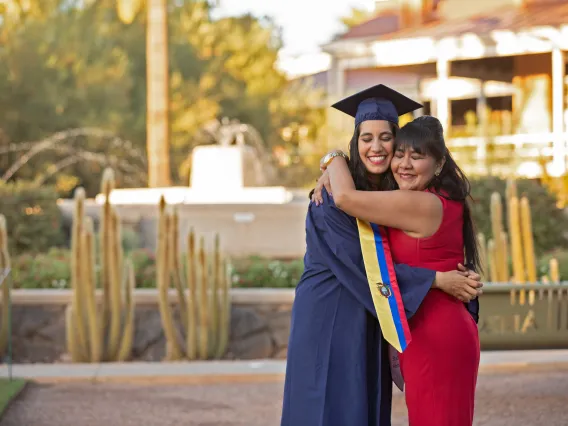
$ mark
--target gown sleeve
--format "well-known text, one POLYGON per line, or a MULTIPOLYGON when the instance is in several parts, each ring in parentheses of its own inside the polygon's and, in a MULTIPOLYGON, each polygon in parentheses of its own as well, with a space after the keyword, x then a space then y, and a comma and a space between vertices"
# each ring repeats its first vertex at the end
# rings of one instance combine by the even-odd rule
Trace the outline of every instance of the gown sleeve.
MULTIPOLYGON (((316 243, 318 249, 316 254, 321 262, 325 263, 342 285, 373 315, 377 316, 369 288, 360 245, 356 220, 336 207, 332 199, 324 190, 322 196, 325 202, 320 206, 310 203, 306 224, 306 232, 309 238, 316 243)), ((433 283, 437 272, 428 269, 412 267, 402 264, 394 264, 395 271, 407 318, 413 317, 433 283)))

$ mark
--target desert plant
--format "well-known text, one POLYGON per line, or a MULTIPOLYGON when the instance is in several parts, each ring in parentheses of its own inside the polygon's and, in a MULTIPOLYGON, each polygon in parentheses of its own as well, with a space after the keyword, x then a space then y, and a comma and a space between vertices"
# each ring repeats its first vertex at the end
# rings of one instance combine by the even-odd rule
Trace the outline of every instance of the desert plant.
MULTIPOLYGON (((2 299, 1 305, 2 309, 2 321, 0 325, 0 354, 4 353, 8 341, 10 320, 10 301, 11 293, 10 285, 6 282, 4 282, 1 289, 2 299)), ((0 214, 0 275, 5 279, 7 278, 7 274, 11 266, 11 264, 8 247, 8 235, 6 219, 3 215, 0 214)))
POLYGON ((121 228, 119 218, 110 204, 109 195, 114 186, 114 176, 112 170, 108 169, 103 173, 102 191, 105 197, 99 234, 99 256, 95 252, 95 235, 92 220, 84 215, 85 191, 80 187, 75 194, 75 205, 71 241, 71 286, 73 295, 71 304, 67 308, 66 316, 67 346, 74 362, 124 361, 130 356, 134 330, 134 305, 133 292, 135 285, 134 271, 130 261, 125 262, 121 241, 121 228), (102 303, 98 303, 96 296, 97 281, 102 289, 102 303), (100 273, 97 280, 97 256, 100 262, 100 273))
MULTIPOLYGON (((537 282, 537 264, 535 254, 531 208, 528 196, 522 196, 520 200, 517 195, 517 186, 515 181, 509 180, 506 190, 506 197, 508 233, 503 229, 503 206, 501 200, 501 195, 497 192, 493 192, 491 196, 491 223, 493 235, 488 244, 487 252, 490 276, 492 282, 508 282, 512 277, 512 281, 519 284, 528 282, 533 283, 537 282), (512 265, 512 276, 509 270, 512 265), (507 237, 510 236, 510 245, 507 237)), ((520 303, 523 304, 525 300, 525 292, 520 292, 520 303)), ((486 238, 481 233, 479 237, 480 243, 486 238)), ((557 267, 552 270, 558 271, 557 267)))
POLYGON ((218 236, 216 236, 213 250, 206 250, 204 237, 200 237, 197 244, 195 234, 192 229, 187 236, 187 248, 182 260, 182 256, 179 252, 179 218, 177 210, 170 211, 162 196, 159 207, 158 233, 156 263, 157 285, 159 292, 159 306, 167 344, 167 359, 176 360, 184 358, 195 359, 221 358, 225 352, 228 343, 230 322, 230 299, 229 290, 231 282, 227 260, 222 257, 218 236), (178 330, 175 325, 169 293, 172 283, 176 291, 182 329, 186 334, 185 343, 180 339, 178 330))

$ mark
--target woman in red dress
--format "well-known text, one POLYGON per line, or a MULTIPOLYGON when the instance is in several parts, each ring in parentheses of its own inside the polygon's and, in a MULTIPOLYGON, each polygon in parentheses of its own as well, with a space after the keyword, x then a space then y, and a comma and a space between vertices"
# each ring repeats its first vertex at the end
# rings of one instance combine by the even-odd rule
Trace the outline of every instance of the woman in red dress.
MULTIPOLYGON (((445 145, 442 127, 439 121, 430 115, 417 119, 401 128, 397 134, 391 166, 393 191, 356 191, 346 160, 342 156, 335 157, 327 167, 331 188, 336 206, 353 216, 380 225, 387 226, 392 255, 395 262, 442 271, 454 270, 457 264, 468 263, 480 270, 479 256, 474 226, 467 200, 470 191, 469 182, 451 156, 445 145)), ((470 426, 473 422, 475 389, 478 371, 480 351, 477 325, 463 303, 437 289, 431 289, 415 315, 409 321, 412 341, 400 356, 410 426, 470 426)))

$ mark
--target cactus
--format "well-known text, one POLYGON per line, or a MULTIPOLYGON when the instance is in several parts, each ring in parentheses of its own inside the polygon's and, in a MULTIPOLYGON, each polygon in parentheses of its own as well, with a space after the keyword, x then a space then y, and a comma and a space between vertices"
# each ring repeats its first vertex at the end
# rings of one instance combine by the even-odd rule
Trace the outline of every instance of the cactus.
POLYGON ((191 360, 200 359, 221 358, 225 352, 228 341, 230 322, 230 310, 229 287, 231 281, 228 272, 228 262, 221 256, 220 239, 216 235, 212 251, 206 250, 204 236, 197 239, 192 229, 187 236, 187 250, 183 257, 185 265, 179 263, 178 241, 179 237, 179 218, 176 211, 172 214, 168 213, 164 197, 161 197, 159 209, 157 270, 160 295, 160 310, 166 338, 169 359, 180 359, 184 357, 191 360), (180 344, 173 318, 172 307, 167 298, 172 280, 176 291, 182 324, 181 328, 185 333, 185 351, 180 344))
POLYGON ((536 263, 534 247, 534 241, 532 229, 532 223, 531 212, 529 202, 527 197, 523 196, 521 199, 521 218, 522 240, 524 251, 524 264, 526 268, 526 274, 528 282, 533 283, 537 283, 537 278, 536 263))
MULTIPOLYGON (((508 209, 509 217, 509 228, 511 236, 511 250, 513 269, 513 282, 519 284, 525 283, 525 272, 523 256, 523 252, 521 232, 521 225, 519 199, 514 195, 509 199, 509 205, 508 209)), ((521 289, 519 300, 519 304, 524 305, 526 300, 526 292, 521 289)))
POLYGON ((521 283, 525 282, 525 274, 522 243, 521 230, 520 209, 518 197, 514 196, 509 201, 509 206, 508 210, 510 227, 509 228, 511 239, 511 253, 513 262, 513 277, 515 283, 521 283))
POLYGON ((495 191, 491 197, 491 213, 492 233, 494 238, 495 254, 495 261, 496 277, 498 282, 503 282, 508 280, 508 274, 506 248, 506 239, 504 240, 502 236, 503 232, 503 228, 502 221, 503 211, 501 199, 501 195, 495 191))
MULTIPOLYGON (((10 317, 10 286, 7 282, 4 282, 1 289, 2 295, 2 321, 0 331, 0 354, 3 354, 6 348, 8 342, 10 317)), ((8 249, 8 241, 7 224, 4 215, 0 215, 0 272, 4 272, 11 267, 11 262, 8 249)))
MULTIPOLYGON (((487 273, 489 264, 488 249, 486 241, 485 236, 484 234, 480 232, 477 237, 478 241, 479 249, 479 255, 480 257, 482 270, 484 271, 484 274, 487 273)), ((485 280, 485 276, 482 276, 482 280, 485 280)))
POLYGON ((497 259, 497 254, 494 241, 493 239, 489 239, 487 247, 488 255, 488 262, 491 282, 498 282, 497 259))
MULTIPOLYGON (((511 256, 513 273, 512 280, 516 283, 536 283, 538 279, 537 274, 537 264, 535 254, 530 203, 527 197, 523 195, 519 201, 515 179, 508 179, 506 190, 508 235, 502 226, 502 206, 500 193, 494 192, 491 196, 491 223, 493 235, 487 246, 487 255, 491 280, 502 282, 509 280, 508 272, 509 268, 507 262, 509 258, 509 249, 511 256), (507 239, 510 235, 510 250, 507 239)), ((550 275, 541 277, 540 282, 558 282, 558 263, 554 258, 550 263, 550 275)), ((520 293, 519 304, 524 305, 526 295, 524 289, 520 293)), ((482 240, 484 240, 482 236, 478 236, 481 246, 480 250, 483 254, 482 240)), ((529 291, 529 298, 534 296, 529 291)))
POLYGON ((202 359, 206 358, 209 350, 208 340, 209 326, 209 303, 208 280, 208 268, 204 244, 204 238, 201 236, 197 255, 198 263, 198 276, 199 290, 200 322, 198 331, 199 339, 199 354, 202 359))
POLYGON ((170 255, 169 250, 168 238, 170 225, 170 218, 166 210, 166 205, 165 200, 162 196, 159 206, 158 234, 156 264, 157 262, 157 284, 159 295, 159 306, 167 344, 167 360, 178 360, 182 358, 182 349, 178 341, 169 301, 169 280, 170 276, 168 256, 170 255))
POLYGON ((197 331, 195 326, 191 326, 193 324, 197 324, 198 319, 197 314, 197 276, 195 256, 195 236, 193 230, 190 230, 187 239, 186 272, 186 278, 188 286, 188 297, 187 299, 188 311, 187 323, 190 327, 186 328, 187 334, 186 342, 187 348, 187 355, 188 359, 193 360, 197 359, 197 347, 198 343, 197 336, 197 331))
POLYGON ((102 189, 105 195, 99 235, 100 285, 103 294, 101 306, 97 306, 96 287, 97 289, 95 242, 96 237, 92 220, 84 215, 84 206, 85 194, 82 188, 77 189, 75 196, 75 208, 71 241, 72 253, 72 263, 71 267, 73 298, 66 310, 66 331, 67 347, 73 361, 79 362, 126 361, 131 353, 134 325, 134 307, 133 290, 135 283, 132 265, 128 264, 125 271, 119 218, 109 202, 110 191, 114 186, 114 177, 111 169, 106 169, 103 175, 102 189), (124 285, 124 298, 121 290, 124 285))
POLYGON ((560 281, 559 266, 558 261, 556 258, 552 258, 549 262, 549 273, 551 282, 555 283, 559 283, 560 281))

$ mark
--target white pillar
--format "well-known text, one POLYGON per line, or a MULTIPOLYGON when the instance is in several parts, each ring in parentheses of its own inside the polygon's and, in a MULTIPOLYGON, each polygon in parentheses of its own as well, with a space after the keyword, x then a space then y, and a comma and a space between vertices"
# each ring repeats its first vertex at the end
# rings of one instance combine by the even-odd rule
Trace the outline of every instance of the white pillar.
POLYGON ((478 121, 478 136, 480 137, 480 141, 477 147, 476 156, 477 157, 478 173, 483 174, 487 173, 487 161, 488 129, 487 103, 487 99, 485 91, 485 81, 481 80, 480 83, 480 89, 476 105, 478 121))
POLYGON ((563 175, 566 171, 566 143, 564 135, 564 100, 565 56, 563 51, 555 46, 552 51, 552 122, 553 144, 553 158, 550 173, 556 176, 563 175))
POLYGON ((435 104, 435 114, 440 121, 446 134, 449 133, 451 121, 451 112, 449 96, 449 90, 448 86, 451 69, 451 65, 450 61, 444 58, 439 58, 437 62, 437 81, 438 81, 435 99, 434 98, 432 104, 435 104))
MULTIPOLYGON (((332 65, 328 73, 328 106, 340 100, 346 93, 345 63, 341 59, 333 58, 332 65)), ((353 119, 349 120, 349 117, 345 114, 337 112, 328 107, 327 117, 328 131, 327 141, 328 149, 347 149, 347 146, 342 146, 338 138, 338 134, 341 134, 341 130, 353 129, 353 119)))

